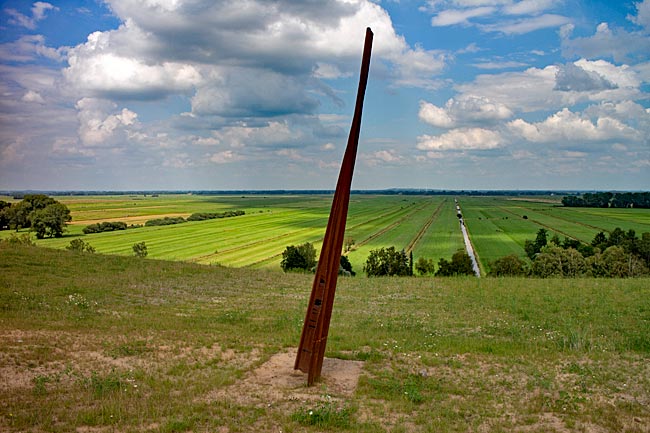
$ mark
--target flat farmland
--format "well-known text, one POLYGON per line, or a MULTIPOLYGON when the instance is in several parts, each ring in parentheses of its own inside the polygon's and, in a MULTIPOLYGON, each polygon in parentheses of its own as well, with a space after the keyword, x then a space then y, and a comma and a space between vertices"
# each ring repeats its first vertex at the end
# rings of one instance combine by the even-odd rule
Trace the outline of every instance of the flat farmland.
POLYGON ((548 200, 539 201, 533 198, 526 200, 503 197, 459 197, 458 199, 471 240, 477 254, 482 273, 489 270, 489 262, 510 254, 514 254, 525 258, 524 244, 526 239, 534 239, 538 230, 542 228, 548 230, 549 238, 557 234, 562 240, 566 237, 578 240, 585 243, 590 243, 596 234, 602 231, 607 232, 619 227, 625 231, 634 230, 638 236, 645 232, 650 232, 650 209, 623 209, 569 208, 561 206, 559 196, 556 201, 548 200))
MULTIPOLYGON (((101 254, 133 255, 132 244, 145 241, 150 258, 229 266, 278 269, 285 246, 310 242, 320 251, 332 199, 332 195, 221 195, 160 194, 156 195, 76 196, 60 196, 54 197, 70 208, 73 219, 63 238, 37 240, 41 246, 63 249, 76 237, 89 243, 101 254), (127 230, 86 235, 81 231, 89 224, 105 221, 123 221, 129 224, 143 225, 147 220, 169 216, 187 217, 196 212, 223 212, 229 210, 244 210, 243 216, 163 226, 131 228, 127 230)), ((527 239, 533 239, 540 228, 548 229, 549 236, 569 237, 589 243, 599 231, 610 231, 617 227, 634 230, 639 235, 650 230, 650 209, 612 209, 566 208, 561 206, 559 197, 475 197, 462 195, 457 198, 483 274, 488 273, 490 261, 511 254, 525 257, 524 244, 527 239)), ((356 271, 360 274, 370 250, 391 246, 413 253, 414 258, 450 259, 454 252, 464 247, 453 196, 382 195, 352 194, 350 202, 345 239, 353 241, 353 248, 346 253, 356 271)), ((3 231, 0 237, 8 237, 11 232, 3 231)))

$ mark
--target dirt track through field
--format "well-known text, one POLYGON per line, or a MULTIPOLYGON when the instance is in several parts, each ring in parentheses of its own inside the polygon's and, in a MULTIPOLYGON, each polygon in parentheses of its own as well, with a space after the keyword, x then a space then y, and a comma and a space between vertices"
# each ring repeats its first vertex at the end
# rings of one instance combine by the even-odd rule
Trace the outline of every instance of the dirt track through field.
MULTIPOLYGON (((352 250, 354 250, 361 246, 362 246, 390 231, 408 219, 416 212, 422 209, 429 204, 425 202, 424 204, 412 210, 393 223, 376 232, 372 233, 372 234, 361 241, 355 244, 352 250)), ((375 218, 369 221, 373 221, 379 218, 375 218)))
POLYGON ((414 237, 406 248, 406 252, 409 253, 414 249, 417 244, 422 238, 426 232, 433 223, 438 217, 441 211, 443 206, 447 201, 445 198, 439 205, 427 221, 414 237))

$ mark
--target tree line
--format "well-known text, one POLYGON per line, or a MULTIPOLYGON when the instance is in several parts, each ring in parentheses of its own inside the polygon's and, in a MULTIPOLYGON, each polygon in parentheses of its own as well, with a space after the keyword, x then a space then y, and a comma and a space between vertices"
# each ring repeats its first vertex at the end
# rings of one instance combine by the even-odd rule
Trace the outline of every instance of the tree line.
MULTIPOLYGON (((464 250, 458 250, 452 257, 450 261, 443 258, 438 261, 438 268, 436 272, 434 260, 420 257, 414 264, 412 251, 407 254, 405 250, 399 250, 392 246, 371 250, 363 267, 363 271, 368 277, 399 276, 427 275, 444 276, 469 275, 474 274, 470 257, 464 250)), ((316 251, 312 244, 308 242, 297 246, 293 245, 287 246, 282 255, 281 268, 286 272, 314 272, 317 264, 316 257, 316 251)), ((339 271, 339 275, 355 276, 354 272, 347 256, 341 255, 339 271)))
POLYGON ((650 208, 650 192, 623 192, 619 193, 605 192, 598 192, 596 193, 585 193, 582 195, 568 195, 562 198, 562 203, 564 207, 583 207, 606 208, 650 208))
POLYGON ((561 241, 558 235, 548 238, 548 231, 542 227, 537 233, 535 240, 526 240, 525 249, 530 262, 528 263, 516 255, 511 255, 498 259, 490 264, 490 276, 528 276, 545 278, 550 277, 609 277, 620 278, 646 276, 650 275, 650 233, 643 233, 639 238, 633 230, 625 231, 618 227, 609 233, 599 232, 588 245, 575 239, 567 238, 561 241))

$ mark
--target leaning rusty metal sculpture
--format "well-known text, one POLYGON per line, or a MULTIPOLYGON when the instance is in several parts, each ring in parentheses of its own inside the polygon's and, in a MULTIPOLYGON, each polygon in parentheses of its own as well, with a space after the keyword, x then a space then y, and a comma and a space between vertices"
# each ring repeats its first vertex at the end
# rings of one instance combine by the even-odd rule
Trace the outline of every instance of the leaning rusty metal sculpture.
POLYGON ((367 27, 359 83, 354 114, 346 149, 341 167, 322 248, 315 276, 294 368, 308 374, 308 385, 310 386, 320 378, 332 311, 343 243, 353 173, 358 146, 364 97, 368 78, 373 35, 371 29, 367 27))

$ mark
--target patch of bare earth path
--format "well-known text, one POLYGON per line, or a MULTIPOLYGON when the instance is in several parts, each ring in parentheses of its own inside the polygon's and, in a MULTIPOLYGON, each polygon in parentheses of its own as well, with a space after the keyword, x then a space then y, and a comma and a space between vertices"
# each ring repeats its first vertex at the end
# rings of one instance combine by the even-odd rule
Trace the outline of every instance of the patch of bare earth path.
POLYGON ((296 355, 296 349, 271 355, 269 360, 250 372, 242 379, 226 388, 216 390, 208 395, 208 401, 219 401, 228 400, 244 406, 267 407, 282 405, 292 405, 296 402, 312 402, 327 399, 342 399, 351 396, 356 389, 364 362, 329 358, 324 359, 320 382, 312 387, 307 387, 307 374, 293 368, 296 355))

